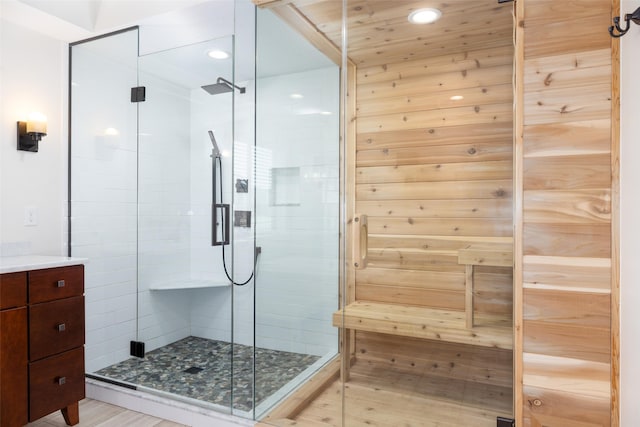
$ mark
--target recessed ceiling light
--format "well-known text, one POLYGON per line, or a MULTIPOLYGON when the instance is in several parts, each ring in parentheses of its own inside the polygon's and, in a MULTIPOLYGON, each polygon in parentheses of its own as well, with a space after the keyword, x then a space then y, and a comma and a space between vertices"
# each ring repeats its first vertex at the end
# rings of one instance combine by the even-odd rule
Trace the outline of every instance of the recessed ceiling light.
POLYGON ((210 58, 217 59, 225 59, 229 57, 228 53, 221 50, 211 50, 207 52, 207 54, 210 58))
POLYGON ((458 101, 464 99, 464 96, 460 95, 455 95, 450 97, 450 100, 454 101, 458 101))
POLYGON ((290 98, 293 99, 301 99, 305 97, 301 94, 297 93, 292 93, 291 95, 290 93, 290 98))
POLYGON ((418 9, 410 13, 408 17, 409 22, 416 24, 427 24, 432 23, 438 20, 442 15, 441 11, 437 9, 431 8, 421 8, 423 9, 418 9))

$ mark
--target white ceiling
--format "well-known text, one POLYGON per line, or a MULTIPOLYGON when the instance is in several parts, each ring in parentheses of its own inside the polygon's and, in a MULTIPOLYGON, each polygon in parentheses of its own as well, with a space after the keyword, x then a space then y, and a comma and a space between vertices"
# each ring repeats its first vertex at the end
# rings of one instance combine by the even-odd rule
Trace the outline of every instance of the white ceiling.
POLYGON ((0 0, 2 7, 2 18, 29 27, 52 37, 71 42, 84 38, 132 25, 140 20, 172 11, 188 8, 207 0, 0 0))
MULTIPOLYGON (((235 39, 236 61, 236 81, 247 80, 254 75, 254 61, 258 61, 257 70, 258 77, 287 74, 330 66, 334 64, 268 10, 259 10, 257 56, 253 55, 255 40, 253 36, 253 5, 250 0, 0 0, 1 18, 65 42, 74 42, 135 25, 140 25, 140 51, 141 55, 206 41, 225 38, 234 33, 239 34, 235 39)), ((191 75, 210 74, 211 61, 198 58, 193 61, 179 61, 185 70, 185 74, 167 72, 167 78, 172 76, 182 83, 191 75), (200 64, 209 70, 199 70, 200 64)))

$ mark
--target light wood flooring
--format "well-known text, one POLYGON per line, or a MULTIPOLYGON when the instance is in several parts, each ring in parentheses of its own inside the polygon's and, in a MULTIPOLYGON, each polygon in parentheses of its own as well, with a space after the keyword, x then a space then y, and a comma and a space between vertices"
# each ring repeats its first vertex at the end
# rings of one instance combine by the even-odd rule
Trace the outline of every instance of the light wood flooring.
MULTIPOLYGON (((345 415, 344 426, 355 427, 363 426, 444 427, 459 427, 463 426, 484 427, 495 427, 497 415, 508 416, 510 412, 475 408, 464 404, 429 396, 409 395, 395 391, 387 390, 366 384, 351 382, 345 386, 345 415)), ((342 426, 342 415, 340 409, 340 401, 342 392, 340 383, 336 382, 321 394, 313 404, 304 410, 293 420, 274 424, 316 427, 342 426)))
MULTIPOLYGON (((184 427, 184 425, 161 419, 91 399, 85 399, 80 402, 80 422, 76 427, 121 427, 125 426, 130 427, 184 427)), ((30 427, 67 427, 59 410, 26 426, 30 427)))
POLYGON ((303 409, 285 419, 275 411, 272 418, 262 425, 328 427, 392 426, 411 427, 496 427, 496 416, 511 417, 513 393, 512 386, 512 360, 510 351, 465 345, 395 337, 388 335, 367 333, 360 338, 355 362, 351 368, 349 381, 343 387, 339 379, 333 382, 303 409), (379 350, 384 346, 395 349, 392 356, 379 350), (344 421, 342 410, 344 392, 344 421))

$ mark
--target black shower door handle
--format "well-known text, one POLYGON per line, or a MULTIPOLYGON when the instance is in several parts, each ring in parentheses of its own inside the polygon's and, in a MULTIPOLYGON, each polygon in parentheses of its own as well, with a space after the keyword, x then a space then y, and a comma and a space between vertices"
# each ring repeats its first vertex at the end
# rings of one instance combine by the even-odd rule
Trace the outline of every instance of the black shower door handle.
POLYGON ((212 204, 212 246, 228 245, 229 243, 230 227, 229 223, 230 213, 230 204, 212 204), (218 214, 220 209, 224 212, 220 216, 223 227, 223 233, 222 240, 218 240, 218 214))

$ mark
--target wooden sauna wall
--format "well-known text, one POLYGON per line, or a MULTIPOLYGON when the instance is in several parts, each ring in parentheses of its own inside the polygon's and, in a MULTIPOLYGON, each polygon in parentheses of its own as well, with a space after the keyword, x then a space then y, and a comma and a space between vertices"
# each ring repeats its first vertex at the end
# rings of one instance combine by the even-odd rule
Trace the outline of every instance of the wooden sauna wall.
MULTIPOLYGON (((501 47, 415 61, 357 69, 357 90, 356 212, 369 215, 369 266, 356 274, 356 300, 363 300, 415 305, 452 310, 464 311, 464 266, 457 263, 457 250, 477 241, 488 241, 512 236, 512 128, 512 41, 508 40, 501 47), (465 96, 459 101, 449 100, 454 95, 465 96)), ((479 268, 476 277, 477 311, 506 314, 512 313, 512 276, 509 268, 479 268)))
POLYGON ((520 73, 524 83, 523 118, 522 158, 517 160, 522 166, 523 215, 522 220, 522 284, 523 319, 522 365, 523 393, 521 402, 525 426, 610 426, 616 407, 611 408, 611 300, 612 242, 611 221, 612 180, 611 154, 612 70, 611 38, 606 31, 613 15, 610 1, 558 1, 526 0, 518 6, 519 34, 523 39, 524 66, 520 73))
MULTIPOLYGON (((494 47, 449 55, 367 67, 359 66, 357 72, 356 212, 369 215, 369 266, 356 273, 355 299, 422 306, 447 310, 464 311, 464 266, 457 263, 457 250, 477 241, 507 241, 512 237, 513 109, 513 40, 508 36, 502 43, 494 43, 494 47), (465 98, 456 102, 449 98, 457 95, 465 98)), ((475 275, 476 311, 512 316, 513 278, 511 268, 479 267, 475 275)), ((357 332, 357 355, 362 355, 376 340, 365 333, 357 332)), ((394 344, 386 348, 393 353, 401 348, 394 344)))

